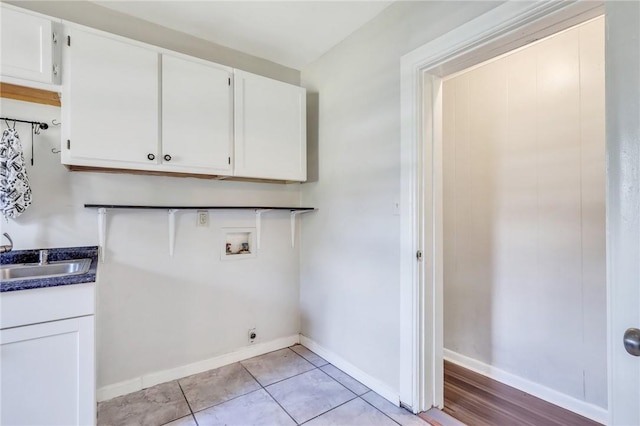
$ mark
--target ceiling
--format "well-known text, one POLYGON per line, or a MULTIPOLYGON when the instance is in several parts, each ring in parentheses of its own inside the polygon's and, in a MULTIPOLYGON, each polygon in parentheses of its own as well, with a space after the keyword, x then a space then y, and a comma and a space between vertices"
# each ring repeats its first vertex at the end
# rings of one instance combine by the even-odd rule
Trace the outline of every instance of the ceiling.
POLYGON ((101 6, 197 37, 298 70, 313 62, 391 4, 393 1, 236 1, 165 1, 142 0, 138 1, 94 1, 101 6))

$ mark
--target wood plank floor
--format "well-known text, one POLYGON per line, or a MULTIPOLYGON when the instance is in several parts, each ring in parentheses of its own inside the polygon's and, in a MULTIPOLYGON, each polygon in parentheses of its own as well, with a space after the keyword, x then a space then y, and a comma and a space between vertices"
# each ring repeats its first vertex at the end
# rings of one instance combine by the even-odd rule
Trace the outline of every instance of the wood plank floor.
POLYGON ((444 390, 445 404, 444 411, 453 417, 471 426, 503 426, 519 425, 542 426, 597 426, 601 424, 554 405, 521 391, 464 368, 456 364, 445 361, 444 372, 444 390))

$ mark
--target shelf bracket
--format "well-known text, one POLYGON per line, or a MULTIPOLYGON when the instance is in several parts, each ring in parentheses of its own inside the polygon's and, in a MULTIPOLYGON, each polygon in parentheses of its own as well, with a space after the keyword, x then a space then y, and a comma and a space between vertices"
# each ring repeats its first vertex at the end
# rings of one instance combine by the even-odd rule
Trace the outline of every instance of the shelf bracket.
POLYGON ((261 214, 272 210, 273 209, 256 209, 255 214, 256 212, 256 242, 257 248, 259 251, 261 244, 261 214))
POLYGON ((175 239, 175 214, 179 209, 169 209, 168 212, 169 237, 169 253, 172 258, 174 253, 175 239))
POLYGON ((213 209, 220 210, 254 210, 256 215, 256 248, 260 250, 261 242, 261 219, 263 213, 273 210, 284 211, 289 210, 291 222, 291 242, 292 248, 295 248, 296 216, 301 214, 315 211, 315 208, 301 207, 275 207, 241 206, 212 206, 208 207, 192 206, 150 206, 128 205, 100 204, 85 204, 84 208, 97 208, 98 212, 98 236, 101 262, 104 263, 106 255, 107 237, 107 209, 166 209, 168 214, 169 246, 169 255, 173 257, 175 245, 176 224, 175 223, 175 213, 181 210, 209 210, 213 209))
POLYGON ((291 222, 291 247, 295 249, 295 241, 296 221, 296 216, 302 214, 310 212, 315 210, 291 210, 290 214, 291 222))
POLYGON ((104 263, 105 258, 106 246, 106 216, 107 208, 98 208, 98 236, 100 251, 101 262, 104 263))

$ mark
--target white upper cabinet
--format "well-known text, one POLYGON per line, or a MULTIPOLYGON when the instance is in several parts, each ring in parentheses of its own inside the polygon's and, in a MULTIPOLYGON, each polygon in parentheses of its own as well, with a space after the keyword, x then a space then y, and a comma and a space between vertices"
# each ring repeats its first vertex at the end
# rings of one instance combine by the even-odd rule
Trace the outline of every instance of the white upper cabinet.
POLYGON ((58 51, 55 44, 60 43, 60 37, 53 29, 58 27, 47 19, 42 17, 8 8, 4 5, 0 10, 0 74, 4 77, 54 84, 59 83, 59 65, 57 59, 54 59, 54 52, 58 51))
POLYGON ((64 51, 63 112, 63 127, 62 160, 64 164, 127 168, 137 168, 149 165, 156 166, 159 161, 159 54, 152 50, 102 35, 70 28, 68 32, 70 40, 64 51))
POLYGON ((98 31, 71 25, 66 28, 63 63, 62 118, 62 163, 74 167, 105 168, 171 173, 212 175, 271 180, 306 181, 306 89, 98 31))
POLYGON ((235 70, 234 86, 235 112, 235 162, 234 175, 240 177, 297 181, 306 181, 306 92, 303 88, 245 72, 235 70))
POLYGON ((191 60, 167 55, 162 55, 162 164, 167 170, 231 175, 232 169, 231 160, 233 145, 233 130, 231 72, 227 69, 196 59, 191 60))

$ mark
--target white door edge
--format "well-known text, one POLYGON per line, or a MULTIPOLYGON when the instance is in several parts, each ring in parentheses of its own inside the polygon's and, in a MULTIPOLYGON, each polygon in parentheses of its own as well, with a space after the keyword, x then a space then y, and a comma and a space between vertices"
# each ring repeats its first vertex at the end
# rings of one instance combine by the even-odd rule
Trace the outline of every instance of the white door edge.
POLYGON ((415 413, 444 405, 443 386, 443 309, 442 186, 441 99, 440 95, 441 77, 461 70, 592 18, 604 13, 604 2, 560 2, 550 1, 530 2, 510 1, 403 56, 401 60, 401 137, 400 252, 401 256, 400 381, 400 401, 415 413), (422 251, 422 261, 416 258, 417 251, 422 251))
POLYGON ((640 5, 637 1, 623 2, 607 2, 605 19, 607 35, 605 72, 606 86, 607 193, 606 197, 607 217, 607 281, 608 379, 609 425, 640 425, 640 358, 627 353, 623 345, 623 335, 628 328, 640 328, 640 192, 639 187, 640 173, 640 86, 640 5))

